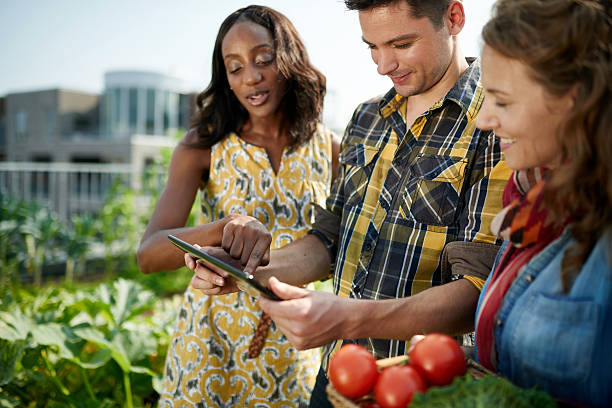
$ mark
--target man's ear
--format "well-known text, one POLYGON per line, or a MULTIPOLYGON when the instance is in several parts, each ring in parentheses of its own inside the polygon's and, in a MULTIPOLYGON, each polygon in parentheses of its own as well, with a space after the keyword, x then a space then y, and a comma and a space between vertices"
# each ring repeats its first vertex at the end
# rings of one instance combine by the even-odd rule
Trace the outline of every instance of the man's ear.
POLYGON ((458 35, 462 30, 465 24, 465 13, 463 5, 461 1, 455 1, 452 1, 447 10, 444 17, 444 22, 448 29, 450 35, 458 35))

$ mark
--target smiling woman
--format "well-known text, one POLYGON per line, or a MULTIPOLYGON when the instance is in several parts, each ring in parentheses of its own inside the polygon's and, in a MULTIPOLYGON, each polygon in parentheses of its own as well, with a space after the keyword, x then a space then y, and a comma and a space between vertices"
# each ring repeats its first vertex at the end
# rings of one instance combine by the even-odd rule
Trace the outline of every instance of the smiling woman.
POLYGON ((504 190, 504 208, 494 219, 490 228, 505 240, 480 297, 476 320, 477 355, 480 363, 499 372, 521 387, 538 387, 572 406, 612 407, 612 353, 610 348, 612 333, 612 142, 612 74, 611 54, 612 22, 608 2, 595 0, 498 0, 493 18, 483 29, 485 45, 482 55, 484 103, 479 115, 478 126, 495 130, 508 165, 516 171, 504 190))
POLYGON ((511 169, 524 170, 539 166, 551 169, 559 166, 561 157, 556 135, 562 130, 563 123, 575 101, 575 92, 569 91, 562 95, 554 97, 533 79, 530 68, 519 60, 505 56, 490 46, 485 45, 482 52, 482 64, 483 68, 482 81, 485 91, 486 100, 478 116, 477 125, 483 129, 492 129, 500 140, 500 147, 504 153, 506 162, 511 169))

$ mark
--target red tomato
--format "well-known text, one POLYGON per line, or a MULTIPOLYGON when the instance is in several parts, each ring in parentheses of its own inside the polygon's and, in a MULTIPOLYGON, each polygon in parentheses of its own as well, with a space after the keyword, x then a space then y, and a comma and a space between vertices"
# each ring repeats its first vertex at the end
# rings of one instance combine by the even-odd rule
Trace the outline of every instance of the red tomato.
POLYGON ((419 373, 413 367, 406 365, 399 365, 386 368, 381 372, 374 388, 374 392, 377 403, 383 408, 405 408, 411 401, 415 392, 425 392, 426 388, 426 383, 419 373))
POLYGON ((464 353, 456 340, 447 335, 434 333, 427 335, 414 346, 409 357, 410 365, 417 369, 419 372, 430 385, 442 386, 451 383, 454 377, 462 375, 466 372, 466 365, 464 353))
POLYGON ((355 344, 346 344, 339 349, 332 357, 329 366, 329 378, 335 389, 343 395, 349 398, 356 398, 367 394, 373 387, 378 376, 378 371, 375 358, 365 347, 355 344))

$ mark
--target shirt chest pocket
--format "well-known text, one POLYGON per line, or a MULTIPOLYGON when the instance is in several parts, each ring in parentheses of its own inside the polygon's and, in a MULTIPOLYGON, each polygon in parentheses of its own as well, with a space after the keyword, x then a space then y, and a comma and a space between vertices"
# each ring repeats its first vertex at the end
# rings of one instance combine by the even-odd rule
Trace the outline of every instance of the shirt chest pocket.
POLYGON ((410 168, 410 176, 407 182, 404 196, 399 205, 400 214, 405 218, 412 218, 417 222, 429 225, 444 226, 450 225, 454 222, 459 204, 462 187, 464 183, 468 159, 464 157, 457 157, 433 155, 419 155, 410 168))
POLYGON ((512 364, 514 377, 530 379, 538 383, 560 388, 585 381, 592 372, 593 352, 597 337, 601 311, 599 305, 587 299, 572 299, 561 296, 536 293, 527 299, 521 307, 516 307, 508 321, 507 337, 503 339, 502 349, 509 351, 504 353, 504 358, 512 364))
POLYGON ((364 200, 368 185, 370 179, 374 170, 376 160, 379 150, 375 147, 362 144, 358 144, 350 147, 341 154, 339 159, 344 171, 344 187, 345 205, 352 207, 361 204, 364 200))

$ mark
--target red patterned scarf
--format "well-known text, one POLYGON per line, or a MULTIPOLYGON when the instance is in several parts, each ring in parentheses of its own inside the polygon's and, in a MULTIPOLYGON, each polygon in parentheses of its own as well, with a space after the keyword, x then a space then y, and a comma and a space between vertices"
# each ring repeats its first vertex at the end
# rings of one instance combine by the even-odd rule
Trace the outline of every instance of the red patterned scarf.
POLYGON ((510 243, 503 254, 500 262, 494 270, 483 299, 476 320, 476 333, 477 357, 480 363, 493 371, 497 364, 497 355, 495 347, 494 329, 496 324, 496 316, 506 293, 519 273, 529 260, 559 236, 563 228, 556 227, 551 223, 547 223, 547 213, 542 204, 545 182, 543 169, 532 169, 514 172, 504 190, 503 197, 504 209, 492 220, 491 231, 510 243))

